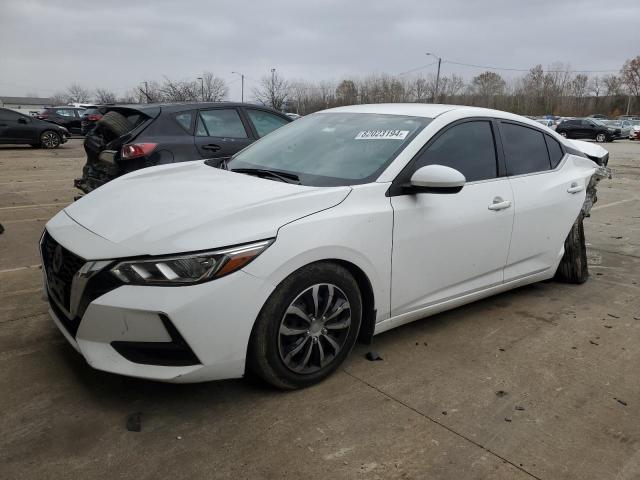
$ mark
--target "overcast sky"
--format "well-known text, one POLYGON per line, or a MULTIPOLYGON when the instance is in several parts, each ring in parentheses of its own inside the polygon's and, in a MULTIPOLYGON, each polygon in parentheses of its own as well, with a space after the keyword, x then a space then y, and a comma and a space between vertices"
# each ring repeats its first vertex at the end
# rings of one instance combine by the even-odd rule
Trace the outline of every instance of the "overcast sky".
MULTIPOLYGON (((570 0, 439 0, 352 1, 346 0, 265 0, 257 1, 165 0, 145 1, 125 0, 0 0, 0 95, 52 94, 75 82, 91 89, 103 86, 121 94, 145 80, 161 80, 164 75, 177 80, 195 78, 206 69, 228 81, 231 101, 240 98, 240 80, 230 71, 238 71, 247 75, 246 92, 250 92, 257 80, 274 68, 287 79, 331 80, 374 73, 401 73, 433 62, 424 52, 434 52, 443 58, 442 74, 457 73, 468 79, 483 70, 453 65, 447 61, 512 68, 527 68, 539 63, 546 67, 554 62, 569 63, 574 70, 618 70, 625 60, 640 54, 640 1, 570 0)), ((426 74, 436 71, 433 65, 422 70, 426 74)), ((509 77, 515 73, 499 72, 509 77)))

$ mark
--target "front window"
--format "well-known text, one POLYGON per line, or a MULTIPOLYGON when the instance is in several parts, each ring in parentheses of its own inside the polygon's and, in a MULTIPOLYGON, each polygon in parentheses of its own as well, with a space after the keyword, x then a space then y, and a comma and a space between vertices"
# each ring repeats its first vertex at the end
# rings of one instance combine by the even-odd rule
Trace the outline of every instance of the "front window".
POLYGON ((228 169, 262 169, 291 174, 299 177, 301 184, 315 186, 332 186, 368 183, 375 180, 395 158, 432 119, 408 116, 360 113, 329 113, 313 114, 276 130, 269 135, 237 154, 228 164, 228 169))

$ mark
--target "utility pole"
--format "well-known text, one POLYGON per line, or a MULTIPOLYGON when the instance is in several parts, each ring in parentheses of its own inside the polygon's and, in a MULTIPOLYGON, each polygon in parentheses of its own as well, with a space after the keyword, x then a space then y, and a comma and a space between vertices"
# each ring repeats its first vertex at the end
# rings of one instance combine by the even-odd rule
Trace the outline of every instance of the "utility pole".
POLYGON ((276 69, 275 68, 271 68, 271 96, 271 107, 275 109, 275 73, 276 69))
POLYGON ((232 74, 236 74, 240 75, 241 79, 241 102, 244 103, 244 81, 245 75, 239 72, 233 71, 232 74))
POLYGON ((631 97, 632 99, 631 94, 629 94, 628 99, 628 101, 626 111, 626 115, 628 116, 630 111, 631 97))
POLYGON ((432 53, 426 53, 427 56, 432 56, 436 58, 437 58, 438 62, 437 73, 435 89, 433 103, 435 103, 437 98, 439 87, 440 72, 442 59, 436 55, 432 53))
POLYGON ((203 102, 205 101, 204 94, 204 85, 203 78, 201 77, 197 77, 197 80, 200 80, 201 84, 201 98, 203 102))

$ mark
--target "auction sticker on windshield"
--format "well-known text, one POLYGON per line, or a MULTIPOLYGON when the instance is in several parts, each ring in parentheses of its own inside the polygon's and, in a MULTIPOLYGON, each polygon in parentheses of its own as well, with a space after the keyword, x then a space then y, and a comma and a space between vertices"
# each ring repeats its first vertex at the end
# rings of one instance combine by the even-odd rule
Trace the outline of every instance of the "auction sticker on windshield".
POLYGON ((407 136, 409 134, 409 130, 367 130, 359 132, 354 139, 383 139, 404 140, 407 136))

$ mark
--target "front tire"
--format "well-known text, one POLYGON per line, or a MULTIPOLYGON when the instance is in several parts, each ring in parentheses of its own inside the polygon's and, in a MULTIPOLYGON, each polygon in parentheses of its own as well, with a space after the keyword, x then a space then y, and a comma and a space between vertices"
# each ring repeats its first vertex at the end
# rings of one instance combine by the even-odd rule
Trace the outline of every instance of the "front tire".
POLYGON ((568 138, 568 136, 566 132, 564 131, 559 132, 560 135, 565 138, 568 138))
POLYGON ((288 390, 307 387, 320 382, 331 374, 340 366, 355 344, 362 319, 362 299, 356 280, 343 266, 330 262, 319 262, 299 269, 284 280, 271 295, 260 312, 252 333, 248 355, 248 366, 255 373, 269 383, 279 388, 288 390))
POLYGON ((603 133, 598 133, 595 138, 596 142, 600 143, 604 143, 607 139, 606 135, 603 133))
POLYGON ((47 149, 53 149, 58 147, 61 143, 61 138, 59 134, 53 131, 48 130, 42 133, 40 137, 40 147, 47 149))
POLYGON ((581 212, 573 225, 564 245, 564 254, 561 260, 555 275, 556 279, 566 283, 581 284, 587 281, 589 274, 588 269, 584 231, 583 222, 583 215, 581 212))

